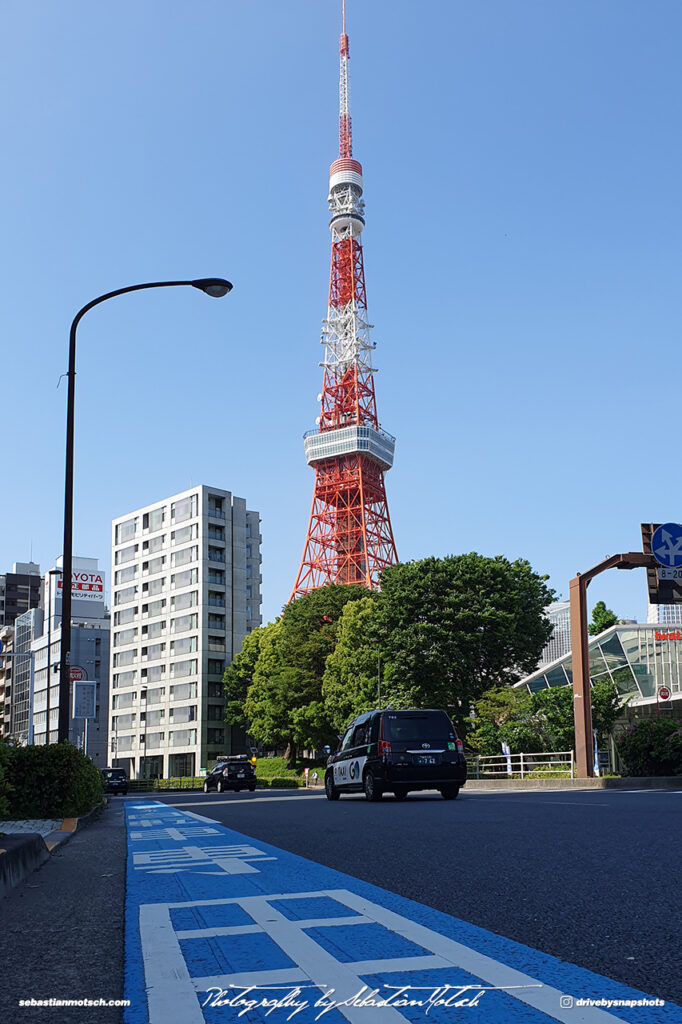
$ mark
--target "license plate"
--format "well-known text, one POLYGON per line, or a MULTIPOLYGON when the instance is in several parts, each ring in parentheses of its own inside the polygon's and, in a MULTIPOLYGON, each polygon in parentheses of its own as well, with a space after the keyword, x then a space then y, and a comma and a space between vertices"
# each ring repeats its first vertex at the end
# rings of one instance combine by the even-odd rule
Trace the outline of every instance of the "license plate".
POLYGON ((416 757, 416 763, 423 765, 436 764, 437 760, 435 756, 423 756, 421 755, 416 757))
POLYGON ((237 778, 243 778, 245 777, 244 773, 238 773, 237 776, 237 778))

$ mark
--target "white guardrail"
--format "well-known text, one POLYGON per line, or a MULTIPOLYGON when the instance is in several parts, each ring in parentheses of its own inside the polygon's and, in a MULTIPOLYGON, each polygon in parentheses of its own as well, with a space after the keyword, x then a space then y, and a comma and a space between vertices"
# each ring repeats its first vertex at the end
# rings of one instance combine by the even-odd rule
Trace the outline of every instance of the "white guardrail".
POLYGON ((558 773, 574 779, 574 751, 564 752, 503 754, 491 756, 479 756, 467 759, 468 772, 469 778, 481 779, 490 778, 515 777, 523 779, 528 776, 547 772, 558 773))

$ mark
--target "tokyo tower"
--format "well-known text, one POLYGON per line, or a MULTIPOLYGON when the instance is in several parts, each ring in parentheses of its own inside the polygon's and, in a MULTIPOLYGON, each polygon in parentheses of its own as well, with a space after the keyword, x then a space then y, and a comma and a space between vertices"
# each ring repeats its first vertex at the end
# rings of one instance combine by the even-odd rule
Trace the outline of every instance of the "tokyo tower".
POLYGON ((309 525, 302 558, 291 600, 327 583, 358 584, 377 589, 380 571, 398 561, 386 499, 384 475, 393 465, 395 438, 381 429, 377 417, 372 356, 375 345, 370 339, 361 236, 364 222, 362 165, 353 158, 348 79, 349 44, 346 29, 345 4, 343 0, 340 45, 340 76, 339 157, 331 164, 329 193, 331 260, 328 311, 320 343, 324 345, 323 380, 317 429, 304 435, 304 449, 307 462, 316 471, 309 525))

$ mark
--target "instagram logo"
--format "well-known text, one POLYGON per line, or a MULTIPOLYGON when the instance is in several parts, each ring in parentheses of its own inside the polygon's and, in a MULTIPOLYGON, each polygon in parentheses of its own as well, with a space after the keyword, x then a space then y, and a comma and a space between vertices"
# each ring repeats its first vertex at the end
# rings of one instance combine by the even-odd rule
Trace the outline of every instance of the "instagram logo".
POLYGON ((562 995, 560 998, 560 1007, 563 1009, 569 1009, 573 1007, 574 1000, 572 996, 568 995, 562 995))

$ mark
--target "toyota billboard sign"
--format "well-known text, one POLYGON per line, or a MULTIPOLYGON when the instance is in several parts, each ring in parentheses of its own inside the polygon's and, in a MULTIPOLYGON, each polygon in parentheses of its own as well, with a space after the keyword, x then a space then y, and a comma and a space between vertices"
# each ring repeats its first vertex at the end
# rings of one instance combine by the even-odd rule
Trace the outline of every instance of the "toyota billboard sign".
MULTIPOLYGON (((92 572, 88 571, 74 570, 72 576, 71 596, 73 601, 91 600, 104 601, 104 573, 98 571, 92 572)), ((63 577, 60 575, 57 579, 57 597, 61 598, 63 577)))

